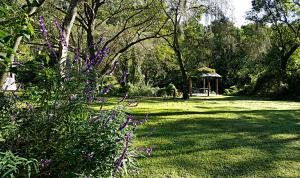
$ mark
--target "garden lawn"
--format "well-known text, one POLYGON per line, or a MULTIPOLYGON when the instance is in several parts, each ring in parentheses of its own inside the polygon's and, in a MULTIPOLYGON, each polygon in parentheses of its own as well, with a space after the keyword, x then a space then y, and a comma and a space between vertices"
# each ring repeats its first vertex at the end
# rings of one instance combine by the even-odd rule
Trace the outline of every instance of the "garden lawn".
POLYGON ((151 177, 155 178, 162 177, 300 177, 300 102, 280 101, 272 101, 241 97, 229 97, 221 96, 219 97, 203 97, 193 98, 189 101, 165 99, 142 99, 137 108, 132 108, 131 112, 141 118, 146 113, 151 113, 148 122, 139 128, 137 132, 137 146, 146 147, 153 146, 153 152, 150 157, 139 159, 138 163, 141 168, 138 174, 133 174, 129 177, 151 177))

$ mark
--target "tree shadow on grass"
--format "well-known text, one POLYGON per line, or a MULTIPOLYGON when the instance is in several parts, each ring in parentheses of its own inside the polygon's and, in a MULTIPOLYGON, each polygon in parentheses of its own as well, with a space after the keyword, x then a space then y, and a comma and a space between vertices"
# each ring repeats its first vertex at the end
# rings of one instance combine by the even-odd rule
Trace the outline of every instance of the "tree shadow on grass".
MULTIPOLYGON (((274 163, 278 161, 291 161, 300 162, 299 143, 296 146, 288 147, 289 144, 295 144, 295 142, 300 141, 300 110, 271 110, 229 111, 223 110, 216 110, 200 112, 164 112, 152 114, 159 122, 154 124, 155 131, 151 133, 151 128, 145 126, 139 130, 139 138, 146 136, 154 141, 153 144, 157 153, 154 153, 153 157, 162 158, 166 158, 175 157, 179 155, 190 155, 206 153, 209 151, 220 151, 224 154, 231 152, 235 153, 235 150, 247 148, 251 149, 264 153, 264 156, 257 154, 238 161, 230 161, 230 158, 219 161, 225 163, 221 165, 215 165, 209 168, 203 168, 210 176, 217 177, 226 177, 231 176, 236 177, 249 175, 259 172, 265 172, 266 177, 268 172, 274 170, 274 163), (181 119, 169 121, 158 117, 165 116, 171 116, 174 115, 180 115, 181 119), (232 113, 238 116, 232 119, 218 116, 221 113, 232 113), (210 118, 204 117, 208 114, 216 115, 216 118, 210 118), (196 119, 189 116, 197 114, 196 119), (159 140, 168 140, 168 142, 160 142, 159 140), (254 117, 248 117, 249 114, 254 117), (154 140, 160 138, 157 142, 154 140)), ((170 164, 179 169, 183 167, 192 169, 198 166, 197 160, 202 158, 195 158, 195 163, 191 163, 190 160, 186 160, 179 158, 165 164, 170 164)), ((241 156, 243 156, 243 153, 236 152, 241 156)))
MULTIPOLYGON (((191 115, 197 114, 206 115, 210 114, 214 115, 219 114, 237 114, 243 116, 246 114, 251 114, 256 116, 273 117, 278 117, 282 119, 285 119, 287 115, 292 115, 296 114, 300 115, 300 110, 296 109, 280 110, 244 110, 238 111, 232 110, 228 110, 227 107, 215 107, 219 110, 203 111, 185 111, 183 110, 166 112, 150 113, 150 116, 155 117, 172 116, 191 115), (223 108, 225 110, 220 110, 223 108)), ((144 116, 144 114, 140 113, 134 113, 135 116, 144 116)), ((289 119, 293 119, 293 117, 291 118, 287 118, 289 119)), ((202 108, 204 107, 200 107, 198 108, 202 108)), ((220 119, 223 120, 223 118, 220 119)))
POLYGON ((209 96, 192 97, 188 100, 185 100, 181 98, 169 98, 171 97, 165 98, 157 97, 139 98, 145 103, 152 103, 171 102, 191 102, 210 101, 248 101, 246 100, 253 101, 276 101, 295 102, 300 101, 298 100, 280 100, 273 98, 267 98, 248 96, 224 96, 220 95, 222 96, 215 96, 207 97, 209 96))

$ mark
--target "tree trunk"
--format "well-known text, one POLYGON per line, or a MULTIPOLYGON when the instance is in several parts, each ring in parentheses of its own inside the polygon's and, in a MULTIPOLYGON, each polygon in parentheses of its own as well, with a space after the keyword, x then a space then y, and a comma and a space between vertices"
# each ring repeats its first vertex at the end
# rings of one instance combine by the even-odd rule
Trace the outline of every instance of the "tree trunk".
POLYGON ((59 56, 60 62, 59 60, 61 71, 63 71, 64 70, 67 63, 69 63, 69 61, 67 61, 68 49, 69 41, 71 32, 75 19, 77 15, 77 7, 79 4, 81 0, 72 0, 69 7, 66 15, 65 16, 62 27, 62 31, 65 41, 66 42, 62 41, 61 40, 59 52, 59 56))
POLYGON ((94 60, 96 57, 96 51, 94 41, 94 29, 90 26, 87 31, 87 42, 89 55, 90 59, 87 60, 94 60))
POLYGON ((291 48, 288 52, 289 53, 284 54, 281 59, 281 70, 285 76, 286 73, 286 70, 288 62, 290 58, 294 53, 300 46, 300 44, 296 43, 298 44, 296 44, 293 46, 291 48))
MULTIPOLYGON (((177 60, 180 67, 180 70, 182 75, 182 79, 183 85, 182 84, 183 99, 189 99, 189 91, 188 87, 189 85, 187 73, 184 66, 182 56, 181 49, 180 51, 179 39, 178 39, 180 31, 179 26, 180 26, 179 11, 179 4, 175 12, 174 30, 173 38, 174 36, 173 43, 173 48, 177 56, 177 60)), ((180 0, 179 3, 180 5, 180 0)))

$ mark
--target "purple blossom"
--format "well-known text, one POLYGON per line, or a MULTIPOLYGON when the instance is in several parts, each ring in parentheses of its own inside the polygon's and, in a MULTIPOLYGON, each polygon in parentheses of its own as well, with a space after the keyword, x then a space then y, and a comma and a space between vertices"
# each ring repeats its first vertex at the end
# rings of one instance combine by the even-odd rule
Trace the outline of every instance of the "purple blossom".
MULTIPOLYGON (((101 54, 101 56, 98 62, 97 61, 97 66, 99 66, 102 62, 108 51, 108 48, 106 48, 102 51, 101 52, 99 55, 101 54)), ((95 60, 96 62, 99 56, 96 56, 96 60, 95 60)))
POLYGON ((124 123, 120 126, 118 130, 121 131, 123 130, 134 117, 135 116, 129 115, 124 123))
POLYGON ((114 71, 115 73, 116 68, 119 63, 118 61, 115 61, 111 70, 108 74, 109 75, 113 75, 114 71))
POLYGON ((112 86, 114 85, 112 84, 109 85, 104 87, 102 93, 103 94, 107 94, 112 86))
POLYGON ((25 102, 26 105, 29 110, 32 110, 33 108, 33 106, 27 102, 25 102))
POLYGON ((94 99, 94 96, 90 95, 89 97, 88 95, 88 104, 92 104, 94 99))
POLYGON ((129 132, 130 133, 126 133, 125 136, 125 148, 124 148, 122 153, 120 157, 119 158, 116 163, 114 172, 118 172, 123 160, 124 159, 128 149, 130 138, 131 140, 131 133, 129 132))
POLYGON ((145 152, 150 156, 153 151, 153 148, 152 147, 142 148, 144 147, 140 147, 136 149, 138 150, 136 151, 145 152))
POLYGON ((125 83, 129 74, 127 70, 123 73, 123 74, 120 80, 119 81, 120 84, 125 83))
POLYGON ((145 123, 146 122, 147 122, 149 115, 150 114, 147 114, 145 115, 143 120, 136 120, 133 122, 137 125, 140 125, 145 123))
POLYGON ((42 168, 43 169, 47 167, 51 164, 52 160, 50 159, 41 159, 40 161, 40 165, 42 168))
POLYGON ((60 37, 62 42, 65 47, 67 47, 68 46, 64 35, 63 32, 63 31, 60 25, 56 19, 54 23, 60 34, 60 37))
POLYGON ((34 47, 35 52, 39 52, 39 48, 36 44, 34 47))
POLYGON ((150 156, 153 150, 153 148, 151 147, 147 148, 146 149, 146 153, 150 156))
POLYGON ((84 155, 84 157, 87 159, 85 160, 91 161, 94 156, 94 152, 89 152, 84 155))
POLYGON ((79 60, 79 49, 77 48, 74 49, 75 54, 73 62, 73 64, 78 62, 79 60))
POLYGON ((133 133, 136 129, 137 127, 138 126, 145 123, 148 119, 149 115, 150 114, 146 114, 143 120, 135 120, 133 121, 133 125, 134 127, 132 129, 133 133))
POLYGON ((107 52, 108 52, 108 48, 107 48, 103 50, 102 49, 98 51, 95 57, 95 59, 91 59, 88 63, 88 60, 86 60, 87 68, 82 72, 85 72, 89 70, 94 66, 97 65, 95 66, 99 66, 102 62, 104 58, 105 57, 107 52), (98 61, 98 59, 100 55, 100 59, 98 61))
POLYGON ((49 41, 48 34, 48 33, 45 27, 44 22, 42 17, 40 15, 39 25, 42 33, 45 39, 46 43, 47 44, 49 49, 51 50, 52 54, 55 58, 57 61, 57 56, 51 45, 49 41))

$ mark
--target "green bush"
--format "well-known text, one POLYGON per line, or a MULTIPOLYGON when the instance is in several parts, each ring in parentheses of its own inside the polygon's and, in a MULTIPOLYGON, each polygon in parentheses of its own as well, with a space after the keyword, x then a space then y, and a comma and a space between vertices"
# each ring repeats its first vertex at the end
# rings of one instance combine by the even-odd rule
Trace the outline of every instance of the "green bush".
POLYGON ((39 170, 38 167, 38 161, 34 159, 29 159, 23 158, 15 155, 10 151, 6 151, 8 152, 0 152, 0 177, 4 178, 15 177, 24 177, 28 178, 32 177, 32 174, 37 174, 39 170))
POLYGON ((168 95, 166 88, 164 87, 165 88, 160 88, 157 92, 157 96, 160 97, 167 97, 168 95))
POLYGON ((225 89, 224 91, 226 96, 227 95, 234 95, 238 93, 239 91, 239 90, 236 86, 232 86, 228 89, 225 89))
POLYGON ((148 85, 144 85, 140 86, 131 84, 132 83, 127 83, 125 87, 127 91, 129 96, 142 96, 149 97, 156 96, 157 94, 157 92, 159 88, 150 86, 148 85))
POLYGON ((166 87, 166 91, 168 96, 173 96, 174 93, 174 91, 176 96, 177 90, 175 85, 171 83, 172 84, 170 84, 166 87))
POLYGON ((168 86, 158 89, 157 94, 158 97, 162 97, 173 96, 175 91, 175 97, 179 95, 179 94, 175 85, 171 83, 171 84, 168 85, 168 86))

